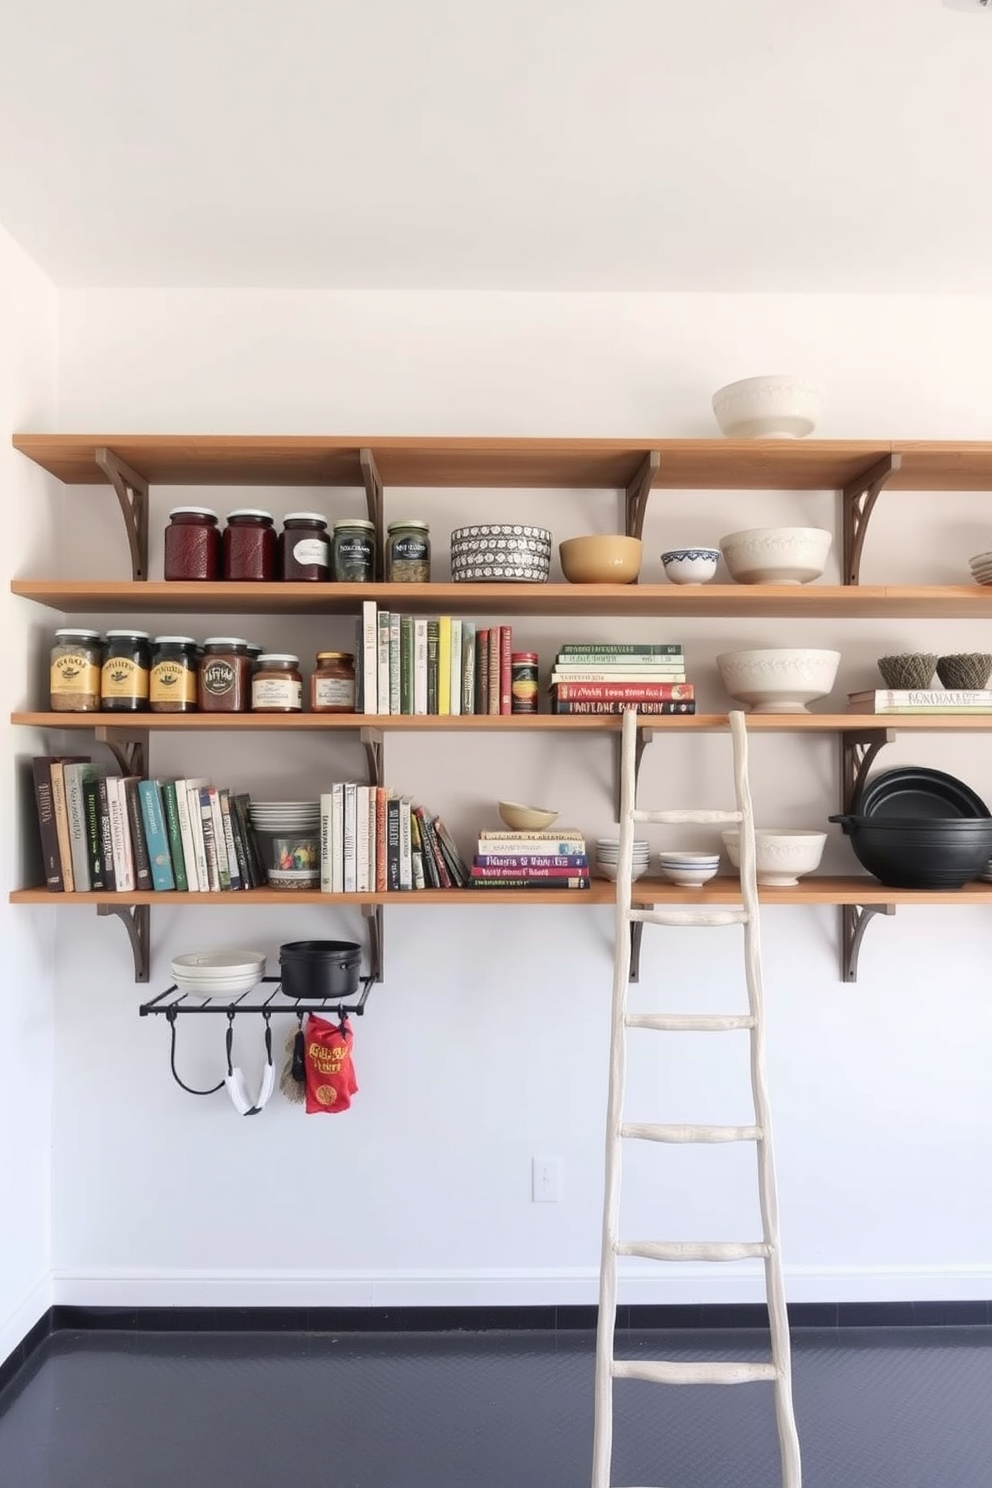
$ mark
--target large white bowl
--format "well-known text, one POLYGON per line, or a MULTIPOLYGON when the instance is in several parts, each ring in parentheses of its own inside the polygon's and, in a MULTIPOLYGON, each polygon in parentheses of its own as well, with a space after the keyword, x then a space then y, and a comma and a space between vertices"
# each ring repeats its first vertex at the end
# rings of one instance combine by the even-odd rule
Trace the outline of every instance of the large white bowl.
POLYGON ((732 578, 738 583, 794 585, 810 582, 822 576, 832 541, 832 533, 822 529, 798 527, 763 527, 736 532, 720 538, 720 547, 732 578))
POLYGON ((833 687, 841 655, 838 651, 800 648, 771 648, 723 653, 716 658, 723 685, 733 699, 750 705, 751 711, 758 713, 793 713, 807 711, 807 703, 828 695, 833 687))
MULTIPOLYGON (((799 877, 814 872, 819 866, 827 836, 826 832, 804 829, 763 829, 755 828, 756 872, 757 883, 768 886, 787 887, 797 885, 799 877)), ((740 869, 740 834, 738 829, 725 830, 722 835, 732 865, 740 869)))
POLYGON ((748 378, 730 384, 718 390, 712 398, 713 410, 722 433, 729 438, 799 438, 810 434, 815 427, 822 410, 823 392, 817 385, 796 375, 781 374, 748 378))

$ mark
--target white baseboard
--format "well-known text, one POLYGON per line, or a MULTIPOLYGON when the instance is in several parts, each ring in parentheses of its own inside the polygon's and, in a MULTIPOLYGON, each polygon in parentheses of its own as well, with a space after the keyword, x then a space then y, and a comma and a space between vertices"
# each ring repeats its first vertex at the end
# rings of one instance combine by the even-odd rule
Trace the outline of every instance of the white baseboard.
MULTIPOLYGON (((429 1271, 379 1272, 189 1270, 166 1272, 139 1269, 65 1268, 53 1273, 51 1301, 60 1305, 133 1307, 473 1307, 590 1305, 597 1301, 597 1272, 591 1269, 532 1271, 488 1270, 456 1272, 429 1271)), ((786 1289, 789 1302, 983 1301, 992 1298, 992 1267, 786 1268, 786 1289)), ((679 1266, 677 1275, 628 1277, 621 1281, 620 1302, 627 1304, 732 1304, 764 1301, 762 1272, 742 1267, 679 1266)))
POLYGON ((0 1323, 0 1363, 8 1358, 52 1304, 53 1294, 53 1281, 49 1274, 36 1282, 0 1323))

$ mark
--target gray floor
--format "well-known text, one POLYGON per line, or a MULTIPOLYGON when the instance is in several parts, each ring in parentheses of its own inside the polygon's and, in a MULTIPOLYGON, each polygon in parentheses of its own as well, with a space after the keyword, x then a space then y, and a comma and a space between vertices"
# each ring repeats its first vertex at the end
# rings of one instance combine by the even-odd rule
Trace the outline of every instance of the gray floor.
MULTIPOLYGON (((572 1331, 439 1334, 61 1333, 50 1341, 0 1399, 0 1485, 4 1488, 584 1488, 589 1479, 592 1420, 592 1334, 572 1331)), ((992 1481, 992 1327, 796 1330, 794 1383, 806 1488, 988 1488, 992 1481)), ((615 1484, 650 1484, 673 1488, 771 1488, 780 1481, 770 1385, 676 1388, 621 1381, 617 1386, 615 1484)), ((738 1359, 765 1355, 761 1333, 677 1331, 618 1334, 618 1353, 626 1356, 738 1359)))

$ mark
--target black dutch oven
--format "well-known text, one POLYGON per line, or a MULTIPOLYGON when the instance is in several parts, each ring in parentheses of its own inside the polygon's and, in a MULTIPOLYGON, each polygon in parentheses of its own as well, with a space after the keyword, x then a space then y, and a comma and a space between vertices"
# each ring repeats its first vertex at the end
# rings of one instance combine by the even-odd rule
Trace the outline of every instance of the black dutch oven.
POLYGON ((893 888, 954 889, 974 880, 986 867, 992 854, 992 818, 911 818, 869 817, 847 814, 830 816, 830 821, 841 825, 860 863, 882 883, 893 888))
POLYGON ((362 946, 353 942, 325 940, 284 943, 279 949, 282 990, 288 997, 300 1000, 345 999, 354 995, 358 989, 362 946))

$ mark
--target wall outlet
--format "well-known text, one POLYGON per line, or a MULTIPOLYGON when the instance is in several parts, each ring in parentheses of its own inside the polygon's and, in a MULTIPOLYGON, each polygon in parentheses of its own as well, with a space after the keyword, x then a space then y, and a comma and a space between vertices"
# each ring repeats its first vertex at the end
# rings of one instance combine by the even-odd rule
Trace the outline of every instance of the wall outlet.
POLYGON ((533 1157, 532 1162, 532 1201, 537 1202, 559 1202, 561 1194, 560 1159, 556 1157, 533 1157))

